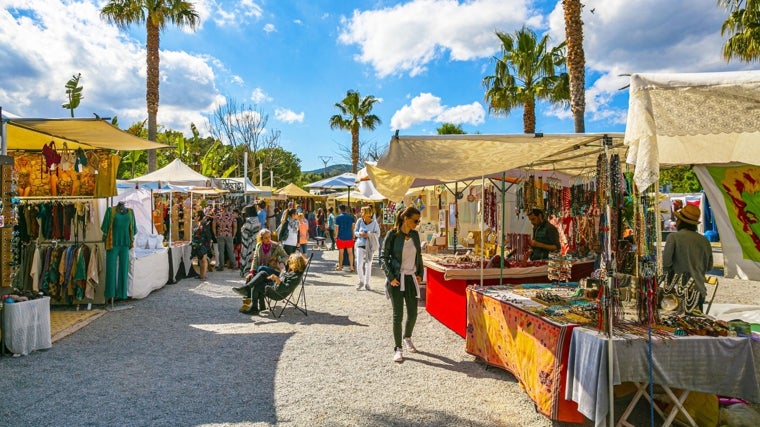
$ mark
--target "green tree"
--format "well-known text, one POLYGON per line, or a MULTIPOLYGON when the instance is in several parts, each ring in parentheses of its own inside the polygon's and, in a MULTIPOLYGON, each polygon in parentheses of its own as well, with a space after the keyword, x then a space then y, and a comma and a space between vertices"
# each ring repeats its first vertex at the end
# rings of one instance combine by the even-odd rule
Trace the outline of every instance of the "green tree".
MULTIPOLYGON (((110 0, 101 10, 101 17, 123 29, 133 24, 144 24, 146 28, 146 62, 147 66, 146 95, 148 118, 148 140, 156 142, 157 128, 157 114, 159 102, 159 60, 160 32, 169 24, 194 29, 199 22, 199 16, 191 2, 184 0, 110 0)), ((156 168, 156 150, 148 150, 148 170, 153 172, 156 168)))
POLYGON ((570 106, 574 121, 574 129, 576 133, 585 133, 585 122, 584 118, 585 110, 585 55, 583 47, 583 23, 581 17, 581 13, 582 5, 580 0, 563 0, 567 53, 567 64, 569 81, 570 99, 570 106))
POLYGON ((727 62, 734 58, 746 62, 751 62, 760 59, 760 0, 718 0, 718 4, 729 12, 727 19, 722 23, 721 34, 730 36, 723 47, 723 55, 727 62))
POLYGON ((670 192, 679 193, 693 193, 702 191, 702 186, 693 170, 690 166, 677 166, 670 168, 664 169, 660 171, 659 183, 661 187, 669 186, 670 192))
POLYGON ((515 108, 523 106, 523 124, 525 133, 534 133, 536 127, 535 104, 537 99, 547 100, 553 103, 566 105, 570 98, 568 73, 558 73, 557 69, 564 66, 566 60, 564 51, 565 43, 549 48, 548 34, 539 39, 534 32, 526 27, 523 27, 512 35, 496 31, 496 35, 502 43, 501 57, 494 58, 495 62, 494 74, 484 77, 482 84, 486 88, 485 97, 490 112, 507 115, 515 108))
POLYGON ((438 135, 462 134, 468 133, 461 128, 461 124, 446 123, 442 123, 442 125, 436 129, 438 135))
POLYGON ((272 186, 277 188, 282 187, 290 183, 294 183, 298 184, 301 176, 301 161, 295 154, 280 147, 266 148, 262 149, 257 152, 257 161, 263 165, 265 175, 264 182, 269 183, 269 171, 273 172, 273 177, 274 181, 272 186))
POLYGON ((70 110, 70 115, 73 119, 74 115, 74 111, 80 104, 82 98, 83 98, 82 94, 83 86, 78 86, 81 76, 81 72, 67 82, 65 86, 66 88, 66 94, 68 99, 67 103, 62 104, 62 108, 70 110))
POLYGON ((352 138, 351 152, 352 172, 356 173, 358 169, 360 152, 359 141, 359 132, 361 128, 373 130, 381 123, 379 117, 371 113, 373 107, 379 100, 371 95, 366 96, 362 99, 358 91, 349 90, 344 98, 338 103, 333 104, 341 113, 332 116, 329 121, 331 129, 349 130, 352 138))

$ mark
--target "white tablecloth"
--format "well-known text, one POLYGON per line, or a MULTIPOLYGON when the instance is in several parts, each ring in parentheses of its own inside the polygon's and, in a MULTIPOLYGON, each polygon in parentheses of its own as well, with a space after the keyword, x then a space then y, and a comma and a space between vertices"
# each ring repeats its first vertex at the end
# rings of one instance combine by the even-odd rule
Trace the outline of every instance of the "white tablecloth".
MULTIPOLYGON (((760 342, 740 337, 718 337, 689 336, 670 339, 654 339, 652 351, 653 377, 655 384, 689 390, 740 398, 756 403, 760 402, 760 342)), ((574 328, 568 358, 568 370, 566 386, 566 399, 578 402, 578 410, 588 418, 595 421, 597 426, 602 426, 609 409, 608 388, 607 338, 594 331, 583 328, 574 328)), ((649 382, 648 344, 642 337, 631 336, 627 338, 614 338, 613 384, 620 384, 624 382, 649 382)))
POLYGON ((33 300, 8 304, 4 304, 3 317, 3 336, 6 346, 11 353, 25 355, 35 350, 52 348, 50 317, 50 297, 44 297, 33 300))
POLYGON ((169 281, 169 266, 168 249, 164 248, 154 249, 148 249, 134 248, 131 252, 131 258, 128 283, 128 295, 132 298, 139 299, 147 297, 151 292, 164 286, 169 281))

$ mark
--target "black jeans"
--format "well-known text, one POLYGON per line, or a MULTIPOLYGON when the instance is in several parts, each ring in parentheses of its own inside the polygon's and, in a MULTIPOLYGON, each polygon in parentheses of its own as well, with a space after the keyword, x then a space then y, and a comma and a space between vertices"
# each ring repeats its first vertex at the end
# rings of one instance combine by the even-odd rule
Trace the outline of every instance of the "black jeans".
POLYGON ((270 272, 263 270, 255 274, 246 285, 252 287, 251 298, 251 305, 258 304, 259 310, 265 310, 265 303, 264 298, 266 286, 274 283, 267 278, 272 274, 270 272))
POLYGON ((402 331, 403 309, 404 303, 406 303, 407 319, 403 331, 403 338, 411 338, 416 321, 418 308, 417 291, 414 282, 411 276, 405 276, 405 288, 403 292, 400 290, 401 286, 391 286, 389 282, 386 284, 389 293, 393 311, 393 332, 395 348, 402 349, 402 331))

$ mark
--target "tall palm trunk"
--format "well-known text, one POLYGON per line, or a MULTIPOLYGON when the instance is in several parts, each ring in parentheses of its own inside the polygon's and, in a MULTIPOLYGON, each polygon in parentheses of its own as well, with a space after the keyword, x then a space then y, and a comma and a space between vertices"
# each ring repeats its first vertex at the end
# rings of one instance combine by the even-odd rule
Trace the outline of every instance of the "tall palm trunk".
POLYGON ((563 0, 564 15, 566 32, 567 60, 569 81, 571 98, 570 103, 574 121, 574 129, 576 133, 585 133, 585 123, 584 119, 585 109, 585 56, 583 48, 583 24, 581 18, 581 4, 580 0, 563 0))
POLYGON ((524 127, 524 133, 529 134, 535 133, 536 120, 535 111, 535 98, 528 98, 524 103, 523 117, 524 127))
MULTIPOLYGON (((159 102, 159 38, 160 34, 159 27, 152 22, 151 19, 146 19, 147 41, 146 53, 147 77, 146 96, 148 115, 148 140, 152 141, 156 141, 157 131, 157 114, 159 102)), ((157 165, 157 154, 155 149, 147 150, 148 158, 148 172, 156 171, 157 165)))
POLYGON ((358 169, 359 149, 359 131, 358 127, 351 130, 352 140, 351 156, 352 164, 352 173, 356 174, 358 169))

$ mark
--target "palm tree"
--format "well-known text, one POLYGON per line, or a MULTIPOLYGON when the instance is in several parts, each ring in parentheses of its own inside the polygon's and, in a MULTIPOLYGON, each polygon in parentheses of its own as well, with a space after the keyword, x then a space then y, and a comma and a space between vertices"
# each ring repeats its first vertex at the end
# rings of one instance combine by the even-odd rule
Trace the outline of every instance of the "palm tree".
POLYGON ((721 28, 721 35, 729 34, 729 38, 723 46, 723 57, 728 61, 735 58, 745 62, 751 62, 760 59, 760 0, 718 0, 718 4, 728 10, 729 14, 728 18, 724 22, 721 28))
MULTIPOLYGON (((159 58, 160 32, 169 24, 194 29, 199 22, 199 16, 191 2, 183 0, 110 0, 101 11, 101 17, 125 30, 131 24, 145 24, 147 33, 146 42, 146 53, 147 75, 146 96, 148 115, 148 139, 156 142, 157 126, 157 114, 159 102, 159 58)), ((156 170, 156 150, 148 150, 148 168, 149 172, 156 170)))
POLYGON ((341 113, 332 116, 329 121, 331 129, 336 129, 347 130, 351 132, 352 141, 351 150, 352 172, 356 174, 359 160, 359 130, 362 128, 370 130, 374 130, 381 122, 379 117, 370 113, 373 107, 379 100, 371 95, 361 98, 358 91, 348 90, 345 97, 338 103, 333 104, 341 113))
POLYGON ((567 53, 567 65, 569 78, 570 98, 570 106, 574 121, 574 129, 576 133, 585 133, 585 123, 584 119, 585 109, 585 56, 583 46, 583 23, 581 19, 581 10, 582 6, 580 0, 563 0, 567 53))
POLYGON ((532 30, 523 27, 512 35, 500 32, 495 32, 502 44, 502 58, 494 58, 496 63, 493 75, 486 76, 481 82, 486 89, 485 98, 489 105, 489 111, 506 115, 519 106, 523 106, 523 124, 525 133, 534 133, 536 124, 535 111, 536 99, 548 100, 553 103, 567 104, 569 100, 569 81, 567 73, 557 73, 555 69, 565 65, 564 43, 548 49, 548 34, 539 39, 532 30))

